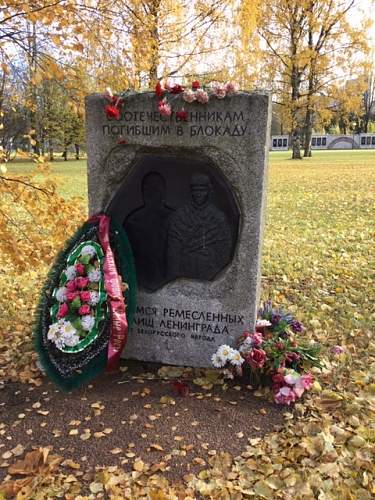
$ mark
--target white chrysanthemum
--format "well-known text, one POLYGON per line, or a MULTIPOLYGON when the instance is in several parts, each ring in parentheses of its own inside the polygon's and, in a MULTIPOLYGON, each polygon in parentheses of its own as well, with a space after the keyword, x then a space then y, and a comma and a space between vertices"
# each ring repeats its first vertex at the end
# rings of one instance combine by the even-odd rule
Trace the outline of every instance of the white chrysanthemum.
POLYGON ((92 256, 96 255, 96 251, 94 247, 91 245, 86 245, 82 248, 81 252, 81 255, 84 256, 89 255, 90 257, 94 257, 92 256))
POLYGON ((271 324, 268 320, 262 319, 261 320, 257 320, 256 322, 256 326, 263 328, 261 327, 267 327, 271 326, 271 324))
POLYGON ((74 265, 67 267, 64 272, 66 276, 68 281, 73 280, 76 276, 77 274, 76 269, 74 265))
POLYGON ((60 327, 61 334, 64 336, 71 336, 76 334, 77 332, 73 325, 68 321, 63 320, 60 327))
POLYGON ((58 302, 65 302, 67 298, 66 295, 67 291, 66 287, 61 287, 56 290, 55 296, 58 302))
POLYGON ((50 325, 47 335, 47 338, 52 341, 55 341, 58 337, 60 333, 60 326, 58 322, 50 325))
POLYGON ((82 315, 81 322, 82 328, 86 331, 91 331, 94 326, 95 322, 95 318, 93 316, 89 315, 84 315, 83 317, 82 315))
POLYGON ((226 362, 226 361, 222 359, 223 358, 216 353, 214 354, 213 354, 211 358, 213 366, 216 368, 221 368, 225 366, 226 362))
POLYGON ((88 278, 90 282, 99 282, 101 279, 102 275, 101 271, 97 270, 93 270, 88 273, 88 278))
POLYGON ((66 346, 72 347, 78 344, 79 340, 80 340, 78 335, 76 334, 64 334, 61 338, 61 339, 65 346, 66 346))
POLYGON ((230 358, 230 363, 235 366, 241 366, 244 361, 244 359, 241 355, 239 351, 233 349, 233 353, 230 358))
POLYGON ((90 291, 90 297, 89 304, 92 306, 94 306, 98 304, 100 297, 99 293, 95 291, 90 291))
POLYGON ((217 355, 226 361, 230 359, 230 356, 232 356, 232 353, 233 349, 229 346, 224 344, 219 347, 217 351, 217 355))

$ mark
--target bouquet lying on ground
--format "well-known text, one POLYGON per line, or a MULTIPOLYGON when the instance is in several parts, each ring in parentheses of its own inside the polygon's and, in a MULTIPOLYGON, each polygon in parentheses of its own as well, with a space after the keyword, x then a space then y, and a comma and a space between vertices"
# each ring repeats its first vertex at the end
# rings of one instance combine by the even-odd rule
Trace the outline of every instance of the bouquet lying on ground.
POLYGON ((244 332, 238 342, 238 350, 226 345, 221 345, 212 357, 213 365, 218 368, 224 368, 229 369, 232 375, 247 376, 253 385, 271 385, 276 403, 289 405, 301 397, 304 392, 313 386, 313 377, 309 370, 313 367, 320 367, 319 359, 320 345, 299 338, 304 329, 303 325, 290 314, 280 309, 273 308, 271 302, 266 302, 260 310, 255 332, 244 332))

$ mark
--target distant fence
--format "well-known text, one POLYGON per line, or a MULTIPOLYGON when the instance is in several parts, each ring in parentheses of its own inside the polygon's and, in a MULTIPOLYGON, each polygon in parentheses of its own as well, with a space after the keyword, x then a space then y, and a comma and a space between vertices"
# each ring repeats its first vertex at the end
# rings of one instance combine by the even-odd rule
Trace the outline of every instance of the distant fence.
MULTIPOLYGON (((361 133, 363 134, 341 135, 331 135, 313 134, 311 142, 311 149, 316 150, 329 150, 358 149, 375 149, 375 133, 361 133)), ((270 150, 277 151, 288 150, 290 147, 290 135, 273 135, 271 138, 270 150)))

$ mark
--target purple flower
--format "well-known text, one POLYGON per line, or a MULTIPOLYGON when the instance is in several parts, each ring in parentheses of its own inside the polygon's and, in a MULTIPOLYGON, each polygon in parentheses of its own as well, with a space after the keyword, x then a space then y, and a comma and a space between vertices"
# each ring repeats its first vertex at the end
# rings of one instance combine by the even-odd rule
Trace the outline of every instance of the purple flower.
POLYGON ((292 329, 294 333, 299 333, 303 331, 304 329, 303 325, 297 320, 293 320, 291 324, 291 329, 292 329))
POLYGON ((345 352, 345 347, 338 345, 336 345, 331 348, 331 352, 334 354, 339 355, 345 352))
POLYGON ((280 319, 281 319, 281 315, 277 313, 272 313, 271 322, 274 325, 278 323, 279 323, 280 319))

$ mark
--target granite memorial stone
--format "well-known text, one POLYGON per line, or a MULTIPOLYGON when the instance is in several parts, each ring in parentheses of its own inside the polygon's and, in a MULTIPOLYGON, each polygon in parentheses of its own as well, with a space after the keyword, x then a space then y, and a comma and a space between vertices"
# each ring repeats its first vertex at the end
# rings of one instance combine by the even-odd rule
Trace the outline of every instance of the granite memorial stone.
POLYGON ((153 92, 127 96, 120 120, 108 120, 104 112, 105 100, 101 95, 90 95, 86 101, 88 160, 89 214, 105 212, 122 223, 131 243, 136 265, 138 286, 136 316, 123 354, 126 358, 194 366, 210 366, 212 353, 222 344, 233 344, 242 332, 254 328, 259 291, 260 261, 267 169, 268 142, 270 121, 270 99, 267 94, 242 92, 223 99, 211 98, 207 104, 185 104, 179 96, 173 106, 188 108, 188 122, 180 121, 173 113, 171 117, 160 116, 153 92))

